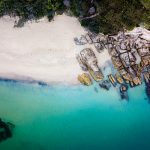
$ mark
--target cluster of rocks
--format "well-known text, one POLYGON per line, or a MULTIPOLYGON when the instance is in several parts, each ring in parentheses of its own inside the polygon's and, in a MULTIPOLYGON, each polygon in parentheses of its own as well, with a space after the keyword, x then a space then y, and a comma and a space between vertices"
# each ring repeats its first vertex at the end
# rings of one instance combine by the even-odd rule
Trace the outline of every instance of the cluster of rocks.
MULTIPOLYGON (((99 81, 103 79, 103 75, 99 67, 98 66, 98 62, 95 54, 92 49, 88 48, 84 49, 80 52, 81 53, 77 55, 77 59, 83 71, 88 71, 88 72, 92 77, 95 81, 99 81)), ((87 73, 83 73, 83 74, 78 76, 78 80, 82 83, 83 83, 84 76, 86 81, 87 81, 87 78, 87 77, 91 78, 90 77, 87 73), (87 74, 86 76, 84 75, 87 74)), ((91 82, 88 84, 85 85, 90 85, 91 82)), ((90 78, 88 81, 92 81, 91 80, 90 78)))
MULTIPOLYGON (((142 78, 143 76, 147 84, 150 80, 150 31, 147 30, 143 28, 139 27, 140 28, 136 28, 132 31, 128 32, 129 31, 124 31, 120 32, 116 35, 112 35, 96 34, 89 32, 86 34, 78 38, 73 39, 77 45, 81 45, 90 44, 94 45, 95 49, 100 53, 105 50, 109 50, 108 51, 111 57, 112 62, 114 66, 114 68, 118 70, 118 75, 112 76, 114 75, 109 76, 111 77, 109 78, 113 85, 116 85, 116 81, 120 84, 126 83, 128 84, 129 83, 131 87, 142 84, 142 78)), ((86 69, 82 64, 82 68, 86 69)))
POLYGON ((97 34, 88 33, 85 35, 83 35, 79 38, 75 38, 75 43, 79 45, 87 44, 93 44, 98 52, 102 52, 105 48, 106 49, 108 50, 115 68, 117 69, 120 74, 124 79, 125 80, 132 85, 137 85, 141 84, 141 73, 145 71, 147 69, 146 73, 149 73, 150 59, 150 31, 147 30, 142 28, 136 28, 136 30, 135 31, 127 32, 119 32, 118 35, 107 35, 101 34, 95 35, 97 34))
POLYGON ((112 37, 111 41, 116 44, 114 44, 109 48, 109 52, 111 56, 114 66, 118 71, 127 83, 130 83, 131 87, 132 86, 138 85, 142 83, 142 75, 146 73, 147 74, 148 73, 149 75, 148 80, 150 80, 150 69, 149 71, 150 63, 150 33, 148 30, 146 33, 145 29, 137 29, 137 30, 133 32, 129 32, 125 33, 124 32, 120 33, 116 36, 112 37))

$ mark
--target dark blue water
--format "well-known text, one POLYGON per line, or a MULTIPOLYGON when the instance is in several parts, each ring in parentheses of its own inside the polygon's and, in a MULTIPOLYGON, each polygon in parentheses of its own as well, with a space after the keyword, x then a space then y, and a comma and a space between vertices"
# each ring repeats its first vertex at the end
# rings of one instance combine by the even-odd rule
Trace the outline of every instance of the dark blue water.
POLYGON ((86 87, 78 86, 74 87, 61 85, 55 86, 46 86, 8 82, 0 81, 0 115, 2 118, 15 124, 14 134, 12 138, 0 143, 0 150, 77 150, 150 150, 150 105, 146 97, 144 84, 133 89, 129 89, 129 95, 130 99, 129 102, 124 101, 120 101, 120 97, 117 91, 117 89, 113 88, 108 92, 99 88, 98 86, 94 85, 90 87, 86 87), (98 92, 95 92, 94 87, 98 88, 98 92))

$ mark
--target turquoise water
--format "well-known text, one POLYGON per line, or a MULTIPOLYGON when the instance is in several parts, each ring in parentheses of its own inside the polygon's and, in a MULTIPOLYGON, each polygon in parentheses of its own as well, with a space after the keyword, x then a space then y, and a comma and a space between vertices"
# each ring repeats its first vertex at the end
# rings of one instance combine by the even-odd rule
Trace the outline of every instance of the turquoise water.
POLYGON ((0 81, 0 117, 15 124, 14 135, 12 138, 0 143, 0 150, 134 150, 150 150, 150 105, 147 100, 144 84, 133 89, 129 89, 130 102, 123 101, 120 101, 120 98, 117 89, 113 88, 108 92, 101 89, 96 85, 90 87, 76 86, 65 86, 61 85, 55 86, 42 86, 34 84, 30 84, 9 82, 0 81), (98 88, 98 92, 95 92, 94 87, 98 88))

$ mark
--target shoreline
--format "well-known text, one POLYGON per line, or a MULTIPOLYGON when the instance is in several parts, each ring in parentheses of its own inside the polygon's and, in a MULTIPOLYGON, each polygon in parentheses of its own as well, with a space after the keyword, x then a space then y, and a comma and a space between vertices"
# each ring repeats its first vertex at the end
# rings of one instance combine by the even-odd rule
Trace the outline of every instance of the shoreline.
POLYGON ((47 87, 54 86, 60 86, 58 85, 65 86, 69 86, 74 87, 81 86, 81 84, 75 83, 77 84, 73 83, 69 83, 57 82, 48 82, 37 80, 26 79, 24 78, 25 79, 21 78, 20 79, 18 78, 14 78, 0 77, 0 84, 1 82, 12 83, 25 84, 32 85, 30 86, 34 85, 38 85, 42 87, 44 87, 49 86, 47 87))
MULTIPOLYGON (((76 77, 83 72, 82 71, 76 59, 76 55, 83 49, 92 46, 90 45, 77 46, 74 42, 74 38, 87 33, 84 28, 80 25, 79 21, 74 17, 67 16, 63 14, 64 15, 59 15, 54 18, 54 21, 48 22, 49 21, 45 18, 40 19, 38 22, 28 22, 21 28, 14 28, 15 18, 11 18, 7 16, 0 18, 0 31, 1 35, 0 42, 1 47, 0 48, 0 77, 3 78, 18 80, 27 80, 44 82, 50 84, 57 84, 78 85, 80 84, 76 77)), ((99 65, 102 66, 104 65, 105 61, 109 59, 106 50, 105 53, 99 55, 99 65), (101 59, 105 56, 105 60, 101 59)))
MULTIPOLYGON (((65 85, 81 85, 77 78, 83 71, 79 65, 76 57, 83 49, 90 48, 92 49, 96 56, 98 61, 98 67, 102 69, 105 78, 109 74, 104 71, 106 70, 110 70, 114 73, 115 69, 112 62, 110 53, 108 49, 104 48, 100 53, 92 43, 80 44, 75 43, 75 38, 84 36, 87 32, 80 24, 77 18, 68 16, 64 14, 62 15, 55 16, 54 20, 50 22, 45 18, 40 19, 36 22, 28 22, 21 28, 13 28, 16 18, 14 18, 7 16, 0 18, 0 31, 1 35, 0 44, 0 78, 7 80, 11 80, 27 82, 32 83, 38 83, 50 85, 58 84, 65 85)), ((135 28, 134 30, 126 32, 128 34, 138 34, 137 29, 139 28, 135 28)), ((146 34, 150 33, 146 30, 143 31, 148 33, 146 34)), ((148 34, 146 38, 149 38, 148 34)))

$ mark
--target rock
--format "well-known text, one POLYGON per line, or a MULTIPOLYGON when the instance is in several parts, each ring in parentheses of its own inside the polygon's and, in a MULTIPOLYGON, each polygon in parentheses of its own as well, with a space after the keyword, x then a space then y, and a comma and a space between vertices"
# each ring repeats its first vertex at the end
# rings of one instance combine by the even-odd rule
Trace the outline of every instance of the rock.
POLYGON ((103 83, 99 83, 99 86, 104 89, 107 90, 109 90, 111 86, 110 82, 107 80, 103 81, 101 82, 103 83))
POLYGON ((97 94, 98 92, 98 91, 97 87, 94 87, 94 90, 97 94))
POLYGON ((89 14, 91 15, 95 14, 96 10, 95 7, 91 7, 89 10, 89 14))
POLYGON ((95 54, 93 50, 89 48, 86 48, 81 51, 80 52, 80 56, 81 60, 87 67, 90 74, 93 78, 95 81, 99 81, 103 79, 104 76, 103 75, 98 65, 98 61, 95 54))
POLYGON ((85 37, 85 36, 82 35, 80 38, 75 37, 74 40, 74 41, 76 45, 84 45, 88 43, 85 37))
POLYGON ((78 79, 80 82, 81 83, 88 86, 92 84, 92 81, 90 77, 87 73, 84 73, 80 75, 79 74, 78 79))
POLYGON ((87 66, 83 63, 79 55, 77 55, 76 58, 80 66, 83 71, 88 71, 88 70, 87 66))
POLYGON ((70 7, 70 0, 64 0, 63 3, 66 7, 70 7))
POLYGON ((7 123, 1 120, 1 117, 0 120, 0 142, 7 139, 8 138, 12 137, 12 128, 14 128, 14 125, 12 123, 8 122, 7 123))
POLYGON ((99 53, 101 53, 105 48, 105 46, 103 44, 99 43, 94 43, 94 46, 99 53))
POLYGON ((15 21, 14 27, 20 28, 24 26, 24 25, 27 20, 26 19, 22 17, 23 18, 21 18, 17 21, 15 21))
POLYGON ((121 84, 120 89, 120 93, 121 99, 125 99, 128 100, 129 99, 128 96, 127 92, 128 88, 129 87, 125 84, 121 84))
POLYGON ((121 84, 120 89, 121 94, 122 93, 127 91, 128 90, 128 86, 124 84, 121 84))

